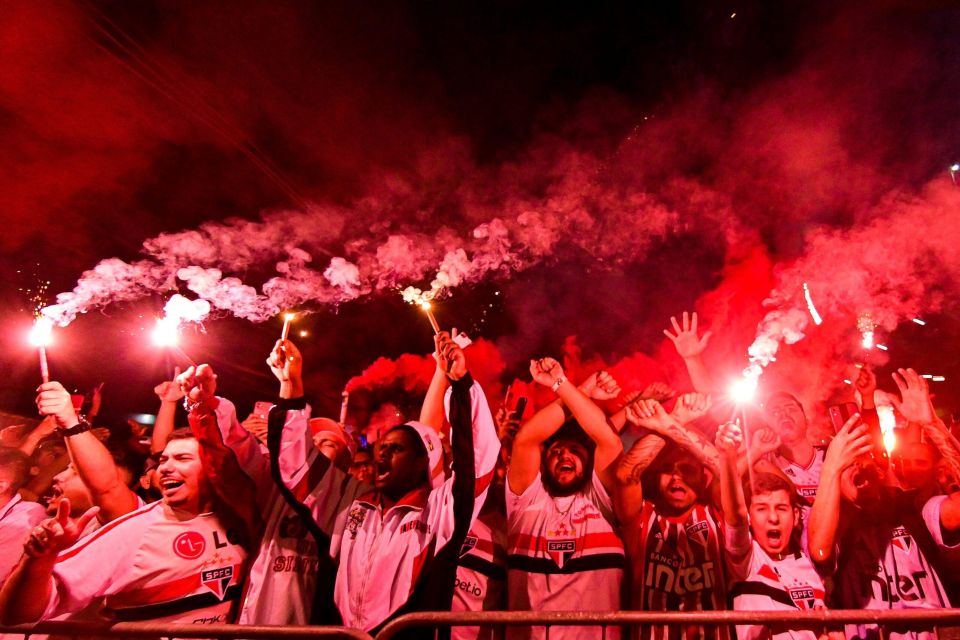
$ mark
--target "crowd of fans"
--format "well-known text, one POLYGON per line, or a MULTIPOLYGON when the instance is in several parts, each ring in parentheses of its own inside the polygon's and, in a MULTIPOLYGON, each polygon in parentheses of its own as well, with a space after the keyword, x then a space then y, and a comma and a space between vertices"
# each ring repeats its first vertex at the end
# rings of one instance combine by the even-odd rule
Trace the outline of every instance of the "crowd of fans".
MULTIPOLYGON (((865 365, 854 385, 857 404, 831 408, 836 432, 829 439, 814 435, 797 389, 780 390, 765 398, 759 411, 730 410, 701 358, 710 337, 698 333, 696 316, 682 315, 666 333, 685 362, 694 389, 678 394, 661 382, 629 393, 602 370, 575 384, 553 358, 531 360, 530 376, 557 397, 521 424, 517 407, 502 406, 494 418, 455 333, 436 336, 436 369, 417 420, 394 426, 364 448, 336 421, 311 415, 301 353, 292 341, 278 340, 266 362, 279 384, 278 397, 240 422, 233 402, 217 395, 217 377, 209 365, 194 366, 155 387, 160 404, 153 429, 103 430, 90 426, 100 404, 97 392, 88 407, 78 405, 58 381, 40 385, 36 401, 42 420, 32 431, 12 426, 0 434, 0 624, 53 620, 344 625, 375 633, 396 616, 415 611, 664 611, 946 608, 960 595, 952 578, 960 552, 960 444, 934 410, 925 379, 909 368, 893 373, 896 445, 889 454, 880 437, 876 375, 865 365), (175 427, 179 403, 185 406, 189 427, 175 427)), ((622 634, 652 638, 878 638, 876 626, 700 625, 646 625, 622 634)), ((545 637, 544 627, 454 627, 457 638, 545 637)), ((601 638, 601 627, 555 627, 550 638, 601 638)), ((894 629, 892 638, 933 638, 934 629, 894 629)), ((619 638, 622 630, 611 626, 604 637, 619 638)))

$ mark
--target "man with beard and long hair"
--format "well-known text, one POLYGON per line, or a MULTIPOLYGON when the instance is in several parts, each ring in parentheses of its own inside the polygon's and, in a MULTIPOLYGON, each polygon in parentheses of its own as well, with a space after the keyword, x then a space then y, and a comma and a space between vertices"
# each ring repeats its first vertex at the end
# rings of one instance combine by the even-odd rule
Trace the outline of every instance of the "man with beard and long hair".
MULTIPOLYGON (((536 382, 553 390, 559 397, 522 425, 516 436, 507 473, 508 571, 508 593, 510 610, 571 610, 614 611, 620 608, 624 561, 623 543, 615 532, 611 491, 614 481, 613 464, 623 448, 618 434, 611 428, 602 410, 590 399, 611 399, 620 393, 615 381, 606 373, 597 373, 586 382, 586 393, 567 380, 559 363, 549 357, 531 362, 530 373, 536 382), (575 420, 565 420, 568 409, 575 420)), ((550 629, 550 638, 600 638, 603 629, 596 627, 557 627, 550 629)), ((544 628, 509 628, 510 638, 544 637, 544 628)), ((615 629, 609 629, 608 637, 617 637, 615 629)))

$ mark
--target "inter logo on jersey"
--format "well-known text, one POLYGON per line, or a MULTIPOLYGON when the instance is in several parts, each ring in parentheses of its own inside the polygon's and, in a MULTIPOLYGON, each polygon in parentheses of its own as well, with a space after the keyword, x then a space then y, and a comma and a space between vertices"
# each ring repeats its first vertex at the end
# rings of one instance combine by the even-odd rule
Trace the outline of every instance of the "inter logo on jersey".
POLYGON ((463 557, 465 556, 476 547, 478 540, 478 536, 468 535, 464 540, 459 553, 459 557, 463 557))
POLYGON ((234 566, 227 566, 214 569, 205 570, 201 571, 201 581, 203 585, 217 596, 222 601, 227 590, 233 581, 234 575, 234 566))
POLYGON ((813 589, 808 587, 803 587, 799 588, 793 588, 789 589, 789 595, 798 608, 805 610, 809 610, 814 608, 816 601, 816 595, 813 589))
POLYGON ((576 539, 547 540, 546 544, 546 552, 559 568, 563 568, 564 564, 576 552, 576 539))

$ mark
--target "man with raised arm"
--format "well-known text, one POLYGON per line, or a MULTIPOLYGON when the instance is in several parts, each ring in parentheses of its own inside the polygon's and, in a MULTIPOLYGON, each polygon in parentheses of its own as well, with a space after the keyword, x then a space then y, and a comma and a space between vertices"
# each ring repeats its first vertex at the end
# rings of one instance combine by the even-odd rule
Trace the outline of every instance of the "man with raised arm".
POLYGON ((199 384, 213 399, 214 413, 193 413, 190 417, 191 426, 200 438, 209 466, 220 471, 212 475, 213 489, 239 512, 253 529, 252 534, 259 542, 256 556, 251 565, 239 619, 240 624, 270 624, 301 625, 319 621, 330 612, 330 606, 313 606, 318 579, 332 581, 333 568, 329 561, 329 536, 314 528, 314 521, 350 504, 360 485, 354 485, 341 496, 339 504, 326 502, 331 487, 321 481, 324 469, 333 460, 320 454, 314 444, 310 421, 310 407, 306 402, 302 380, 303 360, 299 349, 290 340, 279 340, 270 353, 266 363, 279 383, 278 397, 270 413, 277 425, 277 434, 282 435, 273 458, 252 432, 239 422, 233 402, 215 395, 216 379, 204 370, 195 373, 192 367, 178 377, 177 386, 183 393, 199 384), (274 470, 289 482, 289 501, 272 479, 274 470), (240 479, 222 471, 238 465, 244 476, 240 479))
MULTIPOLYGON (((614 483, 613 464, 622 449, 620 437, 610 426, 603 411, 579 388, 566 378, 560 364, 550 357, 531 361, 530 371, 534 381, 553 390, 559 397, 522 425, 516 435, 507 472, 508 590, 509 610, 562 610, 617 611, 621 605, 621 587, 625 564, 623 543, 615 531, 610 491, 614 483)), ((602 371, 588 378, 587 387, 596 399, 610 399, 619 395, 619 388, 610 376, 602 371)), ((600 638, 603 630, 598 627, 551 627, 550 638, 600 638)), ((509 638, 544 638, 545 628, 508 627, 509 638)), ((618 637, 618 629, 608 629, 607 637, 618 637)))
MULTIPOLYGON (((340 508, 344 496, 355 489, 357 481, 344 470, 328 463, 315 470, 326 490, 316 492, 315 523, 320 530, 331 533, 330 554, 337 565, 334 589, 323 594, 324 585, 318 585, 318 598, 333 598, 341 623, 373 633, 396 616, 413 611, 449 610, 452 597, 458 557, 467 533, 483 503, 499 452, 496 429, 482 390, 467 371, 464 354, 448 332, 440 332, 435 341, 440 368, 451 384, 445 393, 446 418, 451 425, 452 475, 444 480, 441 443, 434 428, 417 421, 394 426, 379 439, 375 460, 374 490, 359 496, 345 510, 340 508)), ((272 452, 286 442, 309 441, 309 429, 299 421, 280 426, 271 411, 268 438, 272 452)), ((273 474, 287 498, 295 492, 291 486, 297 476, 273 474)))
MULTIPOLYGON (((718 475, 719 457, 715 449, 697 432, 684 426, 704 415, 710 408, 710 400, 701 394, 687 394, 679 398, 672 414, 668 414, 656 400, 638 399, 628 406, 627 421, 654 432, 641 438, 622 457, 617 468, 617 505, 632 570, 632 608, 645 611, 683 611, 718 610, 726 608, 726 587, 722 551, 722 527, 711 499, 711 478, 718 475)), ((684 640, 728 637, 726 627, 690 625, 681 627, 678 637, 667 625, 642 625, 635 636, 642 638, 680 637, 684 640)))
MULTIPOLYGON (((59 501, 56 515, 35 528, 25 546, 23 557, 0 592, 0 623, 17 624, 62 617, 69 620, 72 615, 96 606, 103 620, 180 622, 197 624, 232 622, 247 561, 238 528, 229 520, 213 511, 214 502, 201 461, 200 443, 188 432, 174 432, 161 456, 158 470, 163 499, 120 517, 79 541, 80 533, 96 514, 96 507, 75 520, 71 520, 69 498, 59 501)), ((208 397, 193 392, 194 411, 212 413, 208 397)))
MULTIPOLYGON (((937 563, 940 553, 960 549, 960 493, 932 497, 919 509, 911 495, 889 485, 885 460, 873 453, 879 445, 857 416, 853 416, 837 433, 827 450, 818 493, 811 510, 808 537, 809 554, 822 573, 834 575, 833 607, 854 609, 937 609, 951 606, 938 575, 937 563)), ((903 397, 894 403, 906 419, 930 430, 932 440, 948 450, 956 446, 937 426, 925 381, 911 369, 901 369, 893 375, 903 397)), ((888 630, 886 638, 932 640, 936 637, 932 627, 915 631, 888 630)), ((846 625, 847 638, 880 638, 876 625, 846 625)))
MULTIPOLYGON (((800 543, 801 529, 799 499, 792 484, 781 476, 768 473, 757 473, 750 476, 749 497, 745 498, 738 466, 739 452, 743 443, 743 434, 738 424, 728 423, 720 426, 716 436, 716 447, 720 455, 720 479, 722 509, 726 526, 724 544, 730 579, 729 594, 735 610, 750 611, 802 611, 824 608, 825 592, 823 581, 800 543)), ((804 628, 794 624, 737 625, 738 640, 816 640, 826 635, 821 628, 804 628)))
POLYGON ((83 535, 140 507, 143 503, 131 488, 132 481, 139 476, 139 470, 126 468, 118 464, 108 448, 94 435, 90 423, 78 416, 69 393, 59 382, 52 381, 39 386, 36 403, 41 414, 55 418, 57 433, 64 438, 70 459, 69 467, 54 477, 53 496, 48 511, 49 516, 57 511, 57 503, 62 496, 70 497, 71 510, 70 517, 78 518, 91 507, 98 507, 97 517, 89 522, 83 535))

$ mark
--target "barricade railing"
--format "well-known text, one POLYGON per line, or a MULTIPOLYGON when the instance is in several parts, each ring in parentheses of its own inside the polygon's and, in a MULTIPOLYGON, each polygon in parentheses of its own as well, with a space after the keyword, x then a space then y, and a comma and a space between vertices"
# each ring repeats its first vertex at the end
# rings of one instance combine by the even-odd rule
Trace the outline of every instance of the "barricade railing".
MULTIPOLYGON (((399 634, 418 628, 434 630, 438 628, 466 626, 503 627, 509 626, 546 627, 548 639, 550 627, 567 626, 602 626, 605 638, 607 629, 617 627, 636 627, 640 625, 719 625, 788 623, 799 628, 821 626, 841 629, 843 624, 877 624, 881 630, 890 626, 912 629, 954 625, 960 625, 960 609, 872 610, 834 610, 821 609, 808 611, 735 611, 659 612, 622 611, 618 612, 536 612, 528 611, 434 612, 412 613, 397 618, 386 625, 376 636, 376 640, 391 640, 399 634)), ((433 637, 433 633, 421 637, 428 638, 433 637)))
POLYGON ((437 629, 467 626, 472 627, 546 627, 546 638, 553 627, 579 626, 602 627, 604 638, 608 629, 644 625, 685 625, 788 624, 793 627, 806 628, 817 626, 840 629, 844 624, 876 624, 882 631, 886 627, 895 627, 899 630, 926 628, 937 626, 960 626, 960 609, 872 610, 821 610, 807 611, 707 611, 685 612, 542 612, 520 611, 450 612, 429 612, 406 614, 390 622, 374 637, 361 630, 344 627, 219 624, 203 625, 150 622, 123 622, 112 624, 85 622, 52 621, 26 625, 0 627, 0 634, 23 634, 26 638, 39 634, 81 638, 185 638, 260 639, 275 638, 287 640, 302 639, 392 640, 397 636, 420 628, 429 633, 418 637, 431 638, 437 629))
POLYGON ((71 638, 217 638, 226 640, 239 639, 264 639, 275 638, 287 640, 308 639, 352 640, 373 640, 371 636, 362 630, 344 627, 221 624, 185 624, 150 622, 123 622, 111 624, 84 622, 51 621, 27 625, 0 627, 0 634, 24 634, 28 640, 31 635, 40 634, 71 638))

